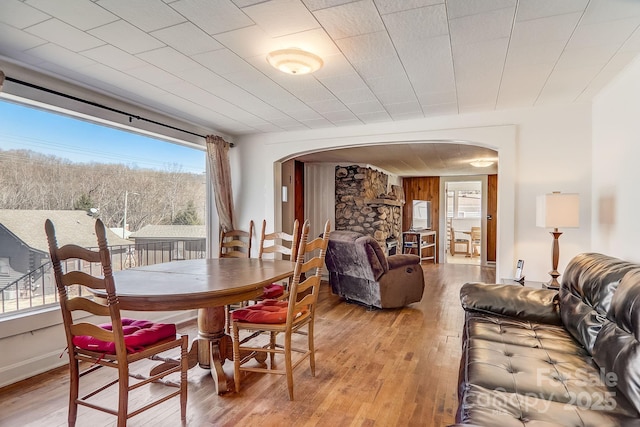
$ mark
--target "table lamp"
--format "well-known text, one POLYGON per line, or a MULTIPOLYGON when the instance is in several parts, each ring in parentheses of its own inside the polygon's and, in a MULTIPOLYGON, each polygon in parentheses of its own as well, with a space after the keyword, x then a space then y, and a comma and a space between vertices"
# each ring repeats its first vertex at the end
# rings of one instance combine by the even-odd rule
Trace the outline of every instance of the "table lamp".
POLYGON ((550 287, 559 287, 560 283, 556 280, 560 275, 557 270, 559 255, 559 244, 558 239, 562 233, 557 229, 562 228, 575 228, 579 227, 579 194, 569 193, 552 192, 554 193, 542 195, 537 197, 536 210, 536 226, 546 228, 553 228, 554 230, 549 233, 553 235, 552 254, 552 271, 549 272, 552 278, 548 285, 550 287))

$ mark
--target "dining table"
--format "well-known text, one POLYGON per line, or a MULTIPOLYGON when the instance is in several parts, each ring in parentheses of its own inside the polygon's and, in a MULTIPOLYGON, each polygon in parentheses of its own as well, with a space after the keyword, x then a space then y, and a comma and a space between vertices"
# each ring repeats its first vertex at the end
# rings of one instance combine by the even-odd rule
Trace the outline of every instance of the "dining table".
POLYGON ((173 311, 197 309, 198 336, 194 339, 189 352, 189 368, 197 364, 206 369, 210 369, 217 393, 221 394, 227 391, 227 380, 222 366, 226 359, 233 360, 231 337, 225 332, 225 315, 224 306, 249 300, 253 300, 262 295, 264 286, 287 278, 293 275, 294 264, 287 260, 280 260, 245 258, 214 258, 183 260, 137 267, 113 273, 116 287, 116 293, 122 310, 145 311, 173 311))

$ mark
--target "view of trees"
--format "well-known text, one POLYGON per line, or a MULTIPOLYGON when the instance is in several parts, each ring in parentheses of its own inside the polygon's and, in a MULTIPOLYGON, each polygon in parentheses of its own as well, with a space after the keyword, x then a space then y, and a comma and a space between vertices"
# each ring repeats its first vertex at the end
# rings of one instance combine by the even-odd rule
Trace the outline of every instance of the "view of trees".
POLYGON ((121 227, 125 208, 125 193, 127 193, 127 220, 130 230, 136 231, 148 224, 202 224, 204 220, 206 179, 204 175, 182 172, 176 164, 162 171, 130 167, 122 164, 76 163, 54 156, 50 156, 26 150, 0 150, 0 209, 70 210, 74 209, 87 210, 93 208, 108 227, 121 227))

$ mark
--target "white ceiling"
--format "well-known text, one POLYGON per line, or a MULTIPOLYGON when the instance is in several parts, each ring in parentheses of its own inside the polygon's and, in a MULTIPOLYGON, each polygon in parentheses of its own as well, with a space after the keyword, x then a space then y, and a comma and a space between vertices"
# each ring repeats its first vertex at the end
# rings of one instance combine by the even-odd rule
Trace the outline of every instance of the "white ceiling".
POLYGON ((640 53, 640 1, 634 0, 139 0, 2 0, 0 7, 0 59, 76 83, 155 110, 211 130, 233 135, 324 128, 530 106, 587 102, 630 61, 640 53), (311 76, 290 76, 270 68, 265 58, 269 51, 293 47, 306 49, 324 58, 324 67, 311 76))

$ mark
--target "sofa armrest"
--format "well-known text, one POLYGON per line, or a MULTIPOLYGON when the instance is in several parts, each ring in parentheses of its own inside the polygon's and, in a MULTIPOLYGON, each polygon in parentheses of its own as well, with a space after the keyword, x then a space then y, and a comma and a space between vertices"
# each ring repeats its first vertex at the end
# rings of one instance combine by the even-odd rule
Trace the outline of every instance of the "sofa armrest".
POLYGON ((409 265, 414 265, 420 263, 420 256, 413 254, 398 254, 396 255, 392 255, 387 258, 388 265, 390 270, 398 268, 409 265))
POLYGON ((510 284, 506 285, 477 283, 467 283, 461 287, 460 293, 461 303, 464 309, 470 311, 475 311, 512 317, 519 319, 550 324, 562 324, 559 312, 559 300, 558 293, 552 290, 523 287, 510 284))

